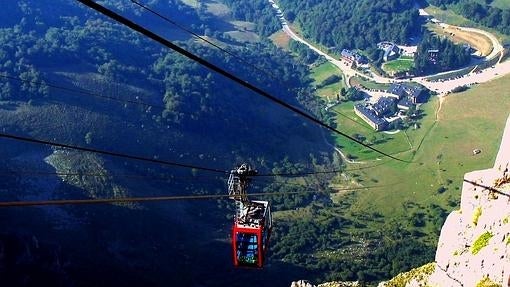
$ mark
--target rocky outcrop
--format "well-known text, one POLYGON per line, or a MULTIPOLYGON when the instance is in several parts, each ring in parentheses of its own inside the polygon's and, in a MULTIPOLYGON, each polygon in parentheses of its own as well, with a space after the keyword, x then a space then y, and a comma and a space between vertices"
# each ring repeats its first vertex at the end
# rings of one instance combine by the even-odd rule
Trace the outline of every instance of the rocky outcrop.
POLYGON ((400 274, 388 281, 380 283, 377 287, 390 287, 411 286, 427 286, 430 275, 435 271, 436 267, 436 263, 430 263, 425 265, 400 274))
MULTIPOLYGON (((63 149, 56 149, 51 155, 45 158, 45 162, 54 167, 60 179, 68 184, 84 190, 90 198, 119 198, 128 197, 129 193, 127 189, 117 183, 116 179, 109 172, 105 162, 102 158, 92 153, 86 153, 63 149)), ((115 203, 115 204, 131 208, 135 208, 137 204, 129 203, 115 203)))
POLYGON ((358 281, 352 282, 340 282, 340 281, 324 283, 319 285, 313 285, 313 284, 306 280, 298 280, 300 281, 296 281, 292 282, 291 287, 361 287, 361 286, 358 281))
POLYGON ((463 184, 460 209, 451 213, 446 220, 441 232, 436 253, 436 270, 429 278, 429 285, 446 286, 476 286, 481 282, 492 282, 500 286, 509 286, 510 278, 510 261, 509 257, 510 229, 510 120, 509 117, 498 154, 493 168, 467 173, 463 184))
MULTIPOLYGON (((435 262, 430 263, 401 274, 388 281, 379 283, 378 287, 419 287, 423 286, 432 287, 437 286, 454 287, 458 286, 467 287, 510 287, 510 122, 510 116, 507 121, 500 148, 493 167, 488 169, 470 172, 465 174, 462 189, 460 209, 449 214, 442 228, 436 253, 435 262)), ((319 285, 319 287, 356 286, 360 285, 343 285, 339 282, 332 282, 319 285)), ((291 285, 297 287, 315 287, 311 285, 291 285)))
POLYGON ((447 218, 442 228, 437 248, 435 262, 397 276, 390 281, 381 283, 380 287, 407 286, 455 286, 478 287, 489 286, 494 287, 501 286, 510 286, 510 142, 510 117, 507 122, 504 134, 494 167, 465 174, 462 190, 460 209, 451 213, 447 218))
POLYGON ((291 287, 317 287, 309 282, 310 281, 304 280, 298 280, 300 281, 295 281, 291 283, 291 287))

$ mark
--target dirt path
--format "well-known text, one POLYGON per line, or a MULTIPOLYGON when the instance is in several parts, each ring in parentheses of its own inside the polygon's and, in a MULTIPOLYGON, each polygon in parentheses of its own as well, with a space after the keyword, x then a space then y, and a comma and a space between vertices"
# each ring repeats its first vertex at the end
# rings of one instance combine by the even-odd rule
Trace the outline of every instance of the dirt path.
POLYGON ((352 164, 365 164, 365 162, 357 161, 348 159, 342 151, 337 147, 333 144, 330 143, 326 138, 323 130, 321 130, 321 132, 323 139, 326 144, 327 145, 333 148, 340 156, 345 162, 352 164))
POLYGON ((435 121, 438 122, 440 120, 439 115, 442 108, 443 104, 445 100, 446 95, 444 94, 438 96, 439 102, 438 107, 435 114, 435 121))

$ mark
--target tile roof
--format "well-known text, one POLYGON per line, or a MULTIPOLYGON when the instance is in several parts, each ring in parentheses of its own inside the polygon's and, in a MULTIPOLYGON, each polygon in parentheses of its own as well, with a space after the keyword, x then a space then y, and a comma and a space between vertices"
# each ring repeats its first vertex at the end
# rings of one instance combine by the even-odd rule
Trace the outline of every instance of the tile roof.
POLYGON ((361 104, 354 105, 356 106, 354 107, 368 119, 374 123, 378 125, 382 125, 386 123, 387 122, 383 119, 378 117, 373 110, 369 109, 363 105, 361 104))

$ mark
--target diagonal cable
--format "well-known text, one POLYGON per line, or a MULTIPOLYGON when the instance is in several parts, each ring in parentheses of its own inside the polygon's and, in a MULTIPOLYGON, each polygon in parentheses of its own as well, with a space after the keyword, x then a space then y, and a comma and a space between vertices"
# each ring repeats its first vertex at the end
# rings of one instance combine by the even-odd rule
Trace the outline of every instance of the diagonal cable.
POLYGON ((33 143, 64 148, 106 155, 122 158, 152 163, 183 168, 193 169, 217 173, 227 174, 227 171, 213 168, 204 167, 188 164, 168 161, 134 155, 125 154, 112 151, 103 150, 79 146, 67 144, 44 140, 42 140, 26 137, 3 133, 0 133, 0 138, 12 139, 13 140, 33 143))
MULTIPOLYGON (((232 195, 224 194, 210 194, 208 195, 186 195, 168 196, 146 197, 107 198, 103 199, 81 199, 59 200, 49 200, 27 201, 20 201, 0 202, 0 208, 5 207, 16 207, 39 206, 71 205, 87 205, 96 204, 119 203, 148 202, 176 201, 191 200, 212 200, 216 199, 221 200, 228 199, 232 195)), ((260 196, 283 195, 301 194, 310 193, 321 193, 316 190, 306 190, 304 191, 278 192, 264 193, 254 193, 249 196, 260 196)), ((377 186, 372 186, 353 188, 336 189, 339 191, 349 191, 369 189, 373 189, 383 187, 375 185, 377 186)))

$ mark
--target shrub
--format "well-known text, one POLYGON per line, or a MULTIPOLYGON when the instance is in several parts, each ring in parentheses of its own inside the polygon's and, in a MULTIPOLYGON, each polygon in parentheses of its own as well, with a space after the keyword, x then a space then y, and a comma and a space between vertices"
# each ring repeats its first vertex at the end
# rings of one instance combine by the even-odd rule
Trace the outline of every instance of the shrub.
POLYGON ((473 244, 471 248, 471 251, 473 255, 476 255, 480 250, 488 245, 489 241, 493 236, 494 235, 490 232, 486 231, 486 232, 479 236, 473 244))
POLYGON ((476 287, 501 287, 503 286, 494 282, 488 277, 484 277, 482 280, 477 283, 476 287))
POLYGON ((473 220, 472 221, 475 226, 476 226, 480 217, 482 213, 482 211, 481 207, 477 207, 474 212, 473 216, 473 220))

